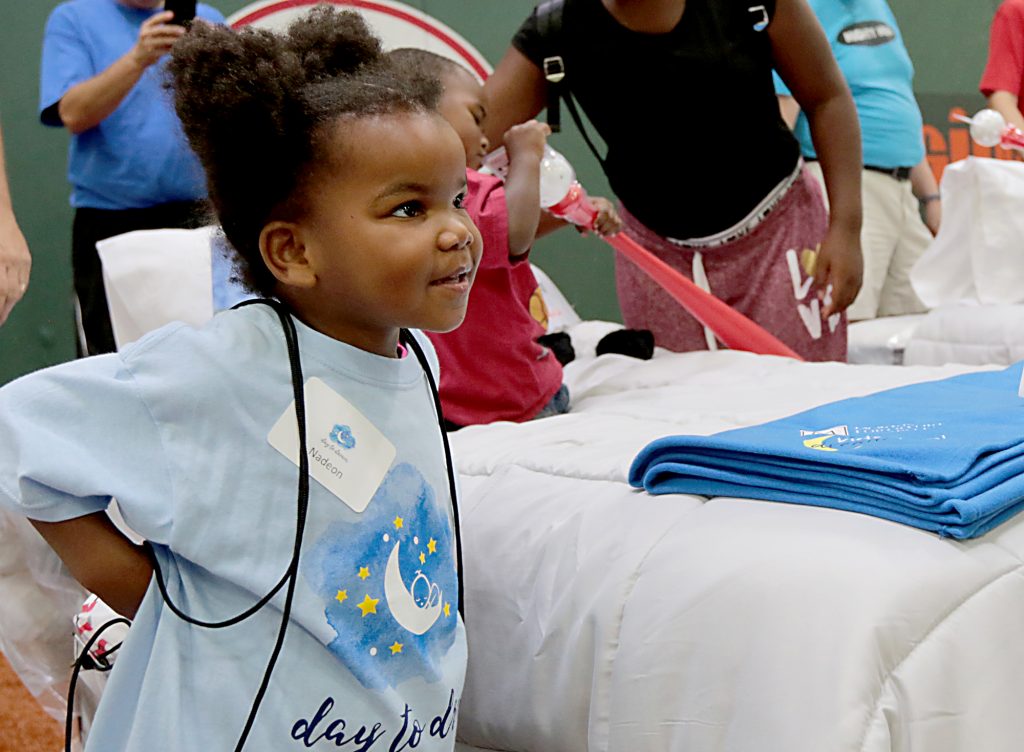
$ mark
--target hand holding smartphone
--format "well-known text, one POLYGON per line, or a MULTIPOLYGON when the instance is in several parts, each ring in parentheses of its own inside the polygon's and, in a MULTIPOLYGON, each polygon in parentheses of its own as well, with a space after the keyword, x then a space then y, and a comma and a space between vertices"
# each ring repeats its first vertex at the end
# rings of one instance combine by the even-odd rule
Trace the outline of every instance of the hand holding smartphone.
POLYGON ((172 11, 174 15, 171 23, 187 27, 195 17, 196 13, 196 0, 165 0, 164 10, 168 11, 172 11))

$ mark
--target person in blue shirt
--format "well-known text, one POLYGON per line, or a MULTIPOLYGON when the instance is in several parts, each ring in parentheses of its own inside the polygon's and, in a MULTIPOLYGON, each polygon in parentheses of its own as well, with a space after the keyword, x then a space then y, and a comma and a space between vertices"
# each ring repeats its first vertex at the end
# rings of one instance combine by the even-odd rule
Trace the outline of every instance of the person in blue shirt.
POLYGON ((412 749, 451 752, 467 654, 458 585, 455 489, 436 406, 436 357, 421 329, 446 332, 462 323, 483 240, 462 205, 467 184, 462 142, 436 109, 441 86, 434 80, 409 81, 390 67, 377 39, 358 15, 323 5, 292 24, 285 34, 196 23, 175 45, 170 64, 177 112, 207 174, 212 203, 247 284, 283 309, 257 303, 220 313, 202 330, 171 323, 116 353, 82 359, 31 374, 0 389, 0 505, 29 518, 79 581, 133 623, 115 664, 85 745, 89 752, 150 752, 157 750, 412 749), (148 542, 137 548, 113 526, 104 511, 114 496, 126 523, 148 542), (202 622, 223 622, 277 593, 245 619, 222 629, 190 623, 169 605, 202 622), (308 458, 308 507, 296 503, 296 474, 308 458), (279 320, 279 314, 298 331, 290 348, 279 320), (300 443, 298 394, 303 396, 306 442, 300 443))
MULTIPOLYGON (((909 272, 927 247, 941 222, 941 203, 937 184, 926 158, 922 132, 922 116, 912 90, 914 69, 893 14, 885 0, 808 0, 825 31, 835 57, 851 91, 860 123, 864 168, 861 181, 863 205, 862 245, 864 262, 863 285, 847 312, 851 321, 922 312, 926 309, 910 285, 909 272)), ((821 180, 821 171, 807 118, 776 73, 776 87, 784 117, 793 126, 803 154, 815 175, 821 180)))
MULTIPOLYGON (((99 257, 94 244, 99 240, 136 229, 197 226, 204 222, 206 194, 201 167, 189 149, 163 85, 166 55, 187 30, 174 22, 172 11, 161 11, 162 0, 70 0, 56 7, 47 21, 43 42, 39 112, 42 124, 66 128, 71 134, 68 174, 75 213, 72 234, 72 260, 74 284, 81 320, 80 355, 115 351, 99 257)), ((197 18, 223 24, 225 18, 212 7, 200 3, 197 18)))

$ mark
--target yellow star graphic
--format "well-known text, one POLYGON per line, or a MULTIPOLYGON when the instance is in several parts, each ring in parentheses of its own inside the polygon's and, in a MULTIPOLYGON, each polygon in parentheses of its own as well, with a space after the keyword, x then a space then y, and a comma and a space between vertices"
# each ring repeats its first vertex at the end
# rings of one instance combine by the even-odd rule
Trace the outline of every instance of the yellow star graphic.
POLYGON ((396 641, 393 645, 390 646, 391 653, 394 654, 401 653, 404 646, 403 644, 396 641))
POLYGON ((444 606, 443 611, 446 617, 450 617, 450 603, 446 602, 444 606))
POLYGON ((425 564, 426 557, 425 555, 422 551, 419 556, 419 560, 421 564, 425 564))
POLYGON ((370 572, 368 567, 359 567, 358 578, 365 580, 370 576, 370 572))
POLYGON ((401 529, 404 525, 404 519, 397 515, 393 522, 396 529, 401 529))
POLYGON ((345 601, 348 597, 347 590, 338 590, 335 599, 340 603, 345 601))
POLYGON ((436 553, 437 547, 437 543, 435 539, 431 538, 426 546, 428 550, 431 554, 436 553))
POLYGON ((361 603, 356 605, 362 612, 363 617, 371 613, 376 614, 376 606, 380 599, 373 599, 367 593, 361 603))

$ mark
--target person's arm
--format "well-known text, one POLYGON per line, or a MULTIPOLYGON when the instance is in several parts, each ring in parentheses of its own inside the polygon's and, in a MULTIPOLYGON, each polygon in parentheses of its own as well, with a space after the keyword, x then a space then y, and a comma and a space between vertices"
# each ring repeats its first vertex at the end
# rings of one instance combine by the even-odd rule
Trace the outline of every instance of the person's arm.
POLYGON ((0 326, 5 322, 14 306, 21 298, 27 289, 31 266, 31 258, 27 244, 15 218, 7 180, 3 151, 2 131, 0 134, 0 326))
POLYGON ((824 317, 843 310, 852 303, 860 288, 863 270, 860 241, 862 215, 861 196, 861 156, 859 123, 853 99, 832 54, 827 40, 813 12, 804 0, 778 0, 775 15, 768 29, 776 69, 806 115, 817 155, 820 162, 830 203, 829 227, 819 253, 813 280, 823 297, 827 284, 832 286, 831 301, 823 308, 824 317))
POLYGON ((1024 119, 1018 99, 1024 76, 1024 8, 1017 4, 1003 2, 995 12, 990 28, 988 55, 978 90, 986 97, 988 106, 1002 115, 1007 122, 1024 129, 1024 119))
POLYGON ((82 133, 98 125, 115 111, 139 80, 147 68, 155 63, 165 54, 169 52, 174 43, 185 31, 184 27, 168 23, 174 14, 166 10, 153 16, 142 24, 137 41, 130 50, 99 74, 71 87, 61 98, 57 106, 57 112, 63 124, 74 134, 82 133))
POLYGON ((925 223, 933 236, 938 233, 942 216, 942 203, 938 185, 926 155, 919 163, 912 168, 910 177, 913 193, 922 205, 925 223))
POLYGON ((537 234, 538 224, 541 215, 539 186, 540 178, 540 165, 550 128, 534 119, 508 128, 503 137, 509 158, 509 166, 504 185, 508 219, 509 252, 512 257, 518 257, 529 251, 537 234))
POLYGON ((488 113, 485 125, 485 133, 493 149, 500 146, 504 135, 509 128, 534 118, 546 106, 547 84, 539 68, 514 47, 510 47, 494 71, 483 86, 488 103, 488 113))
POLYGON ((1001 90, 991 91, 987 99, 988 106, 1002 115, 1006 122, 1015 126, 1020 129, 1024 130, 1024 115, 1021 111, 1018 96, 1008 91, 1001 90))
POLYGON ((152 565, 143 548, 134 544, 114 526, 104 511, 61 522, 29 521, 59 556, 75 579, 85 588, 99 597, 119 614, 133 618, 147 590, 152 574, 152 565))

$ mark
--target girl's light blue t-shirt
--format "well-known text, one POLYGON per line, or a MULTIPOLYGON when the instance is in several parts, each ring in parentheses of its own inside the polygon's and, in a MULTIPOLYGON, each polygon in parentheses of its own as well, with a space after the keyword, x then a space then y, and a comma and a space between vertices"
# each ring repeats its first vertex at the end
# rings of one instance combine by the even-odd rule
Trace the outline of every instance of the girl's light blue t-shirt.
MULTIPOLYGON (((80 360, 29 375, 0 389, 0 505, 37 520, 60 521, 103 509, 115 496, 128 524, 153 544, 173 600, 188 613, 203 620, 223 620, 247 609, 278 582, 288 567, 295 535, 297 466, 268 444, 268 432, 293 401, 287 357, 277 314, 262 305, 222 313, 202 330, 174 324, 145 337, 121 353, 80 360)), ((297 322, 305 378, 317 377, 346 399, 394 444, 397 455, 365 511, 356 513, 316 481, 310 483, 310 503, 294 605, 284 647, 245 749, 257 752, 315 749, 378 750, 452 750, 466 657, 465 635, 458 612, 455 546, 444 454, 430 390, 416 357, 385 358, 339 343, 297 322), (443 604, 434 623, 419 635, 405 629, 384 590, 384 570, 397 547, 398 574, 413 602, 443 604)), ((88 740, 88 751, 233 750, 262 677, 280 624, 283 591, 255 616, 233 627, 212 630, 188 625, 171 613, 152 584, 118 657, 88 740)), ((434 366, 436 361, 425 337, 418 335, 434 366)), ((310 435, 310 448, 332 438, 310 435)))

